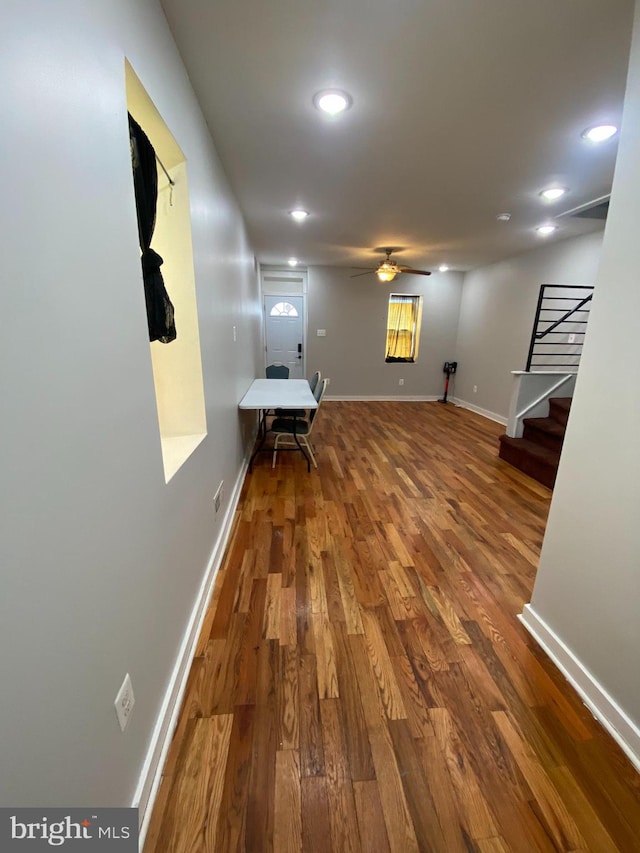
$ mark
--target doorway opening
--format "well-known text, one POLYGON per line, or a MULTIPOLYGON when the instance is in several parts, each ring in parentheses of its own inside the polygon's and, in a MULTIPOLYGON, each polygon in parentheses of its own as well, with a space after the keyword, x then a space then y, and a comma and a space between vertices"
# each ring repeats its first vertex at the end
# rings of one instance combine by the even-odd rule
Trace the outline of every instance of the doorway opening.
POLYGON ((285 364, 289 369, 289 378, 296 379, 305 378, 306 328, 306 295, 307 275, 306 271, 288 271, 261 268, 261 281, 263 302, 265 367, 270 364, 285 364))

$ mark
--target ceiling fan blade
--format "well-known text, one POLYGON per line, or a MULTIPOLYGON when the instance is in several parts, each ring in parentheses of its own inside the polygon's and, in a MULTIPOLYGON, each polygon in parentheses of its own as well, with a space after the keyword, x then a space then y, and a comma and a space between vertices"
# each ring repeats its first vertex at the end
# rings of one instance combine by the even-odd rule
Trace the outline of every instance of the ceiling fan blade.
POLYGON ((423 275, 431 275, 431 271, 426 271, 418 270, 406 267, 400 267, 399 271, 403 273, 423 275))
POLYGON ((374 269, 370 269, 364 272, 354 274, 349 277, 357 277, 374 273, 377 271, 374 269))

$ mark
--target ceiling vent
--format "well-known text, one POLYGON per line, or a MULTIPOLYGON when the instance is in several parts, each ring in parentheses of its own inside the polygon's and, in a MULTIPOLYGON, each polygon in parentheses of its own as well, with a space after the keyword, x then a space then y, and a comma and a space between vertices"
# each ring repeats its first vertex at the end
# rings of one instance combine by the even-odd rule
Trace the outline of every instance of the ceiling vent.
POLYGON ((607 195, 588 202, 584 204, 566 211, 558 215, 558 217, 583 218, 605 221, 608 213, 610 196, 607 195))

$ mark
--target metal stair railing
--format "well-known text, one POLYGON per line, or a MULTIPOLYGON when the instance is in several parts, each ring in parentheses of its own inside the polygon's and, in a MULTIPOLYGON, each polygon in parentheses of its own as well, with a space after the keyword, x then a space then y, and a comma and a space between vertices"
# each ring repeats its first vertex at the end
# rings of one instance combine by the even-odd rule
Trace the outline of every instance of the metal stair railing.
POLYGON ((525 371, 529 372, 544 371, 577 372, 583 345, 589 313, 589 304, 593 296, 593 286, 541 284, 525 371))

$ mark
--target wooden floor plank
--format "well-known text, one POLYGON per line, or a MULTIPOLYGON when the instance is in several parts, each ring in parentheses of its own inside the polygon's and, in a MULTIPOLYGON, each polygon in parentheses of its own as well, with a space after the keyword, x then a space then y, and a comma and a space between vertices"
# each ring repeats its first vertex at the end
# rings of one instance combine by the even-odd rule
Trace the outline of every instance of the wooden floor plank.
POLYGON ((215 849, 215 837, 211 838, 209 831, 213 825, 214 830, 217 820, 211 821, 209 809, 211 805, 213 815, 217 818, 223 786, 233 717, 229 715, 217 715, 210 718, 201 718, 195 721, 188 753, 181 773, 174 781, 171 801, 168 805, 162 828, 157 836, 155 850, 174 852, 193 849, 215 849), (183 821, 174 817, 178 808, 187 810, 189 821, 183 821), (213 846, 209 846, 210 839, 213 846))
POLYGON ((329 807, 327 793, 327 781, 325 776, 309 776, 301 778, 302 837, 302 853, 331 853, 332 849, 331 840, 331 830, 329 816, 329 807))
MULTIPOLYGON (((251 753, 255 712, 255 706, 237 706, 235 711, 225 774, 225 784, 217 818, 217 848, 233 853, 244 849, 249 774, 251 767, 251 753)), ((211 814, 211 820, 216 821, 216 814, 211 814)))
POLYGON ((280 603, 279 607, 280 613, 279 638, 281 646, 296 646, 297 642, 296 599, 296 589, 292 586, 287 588, 282 587, 280 591, 280 603))
POLYGON ((467 853, 471 844, 469 827, 466 818, 456 806, 456 799, 452 782, 446 767, 446 758, 434 737, 429 737, 422 739, 416 739, 416 746, 420 755, 425 776, 427 780, 444 839, 447 853, 467 853))
POLYGON ((320 699, 337 698, 339 693, 336 669, 335 655, 331 624, 326 614, 322 613, 312 613, 311 618, 315 642, 318 695, 320 699))
POLYGON ((355 781, 353 785, 354 799, 358 822, 361 847, 361 851, 376 851, 376 853, 389 853, 389 847, 386 828, 383 818, 378 786, 376 781, 355 781))
POLYGON ((200 635, 146 839, 145 853, 346 853, 433 851, 448 853, 636 853, 640 848, 640 776, 516 618, 531 595, 551 492, 496 458, 499 425, 457 407, 415 402, 328 402, 324 403, 314 430, 318 468, 308 473, 300 454, 283 454, 274 470, 260 457, 243 485, 231 534, 200 635))
POLYGON ((464 750, 450 712, 442 707, 430 710, 430 715, 439 747, 445 758, 454 793, 468 824, 471 837, 476 840, 496 836, 499 832, 484 793, 472 768, 468 755, 464 750))
POLYGON ((449 853, 448 843, 443 833, 434 802, 419 756, 419 746, 411 735, 409 728, 405 720, 393 720, 388 724, 394 746, 394 750, 401 772, 401 778, 419 849, 423 851, 438 851, 438 853, 449 853))
POLYGON ((394 749, 382 699, 377 689, 376 681, 368 659, 367 647, 362 637, 358 635, 349 637, 352 650, 368 733, 384 819, 391 851, 419 851, 418 843, 402 785, 401 770, 394 756, 394 749))
POLYGON ((507 713, 499 711, 493 714, 499 729, 528 783, 548 827, 550 834, 561 849, 572 850, 586 849, 586 844, 559 793, 529 747, 511 721, 507 713))
POLYGON ((383 635, 376 615, 369 610, 362 615, 368 659, 377 684, 383 708, 388 719, 407 719, 407 714, 401 692, 397 682, 388 648, 385 644, 383 635))
POLYGON ((281 750, 276 753, 275 787, 274 808, 274 850, 278 853, 299 853, 302 847, 302 828, 300 774, 299 757, 296 750, 281 750))
POLYGON ((358 687, 356 670, 345 626, 338 622, 334 627, 334 636, 337 672, 346 745, 351 780, 374 780, 375 773, 367 729, 362 704, 362 697, 358 687))
POLYGON ((247 813, 245 834, 247 849, 274 850, 273 843, 276 764, 277 730, 275 683, 273 675, 278 669, 278 648, 276 642, 265 640, 260 645, 258 651, 252 755, 261 755, 260 761, 252 760, 248 782, 247 813))
POLYGON ((277 697, 278 749, 299 749, 299 736, 300 716, 299 701, 300 697, 299 684, 299 663, 297 651, 294 646, 280 646, 280 667, 276 683, 277 697))
POLYGON ((300 659, 299 679, 300 751, 301 776, 325 776, 324 755, 319 701, 317 685, 317 672, 316 659, 314 655, 303 655, 300 659))

